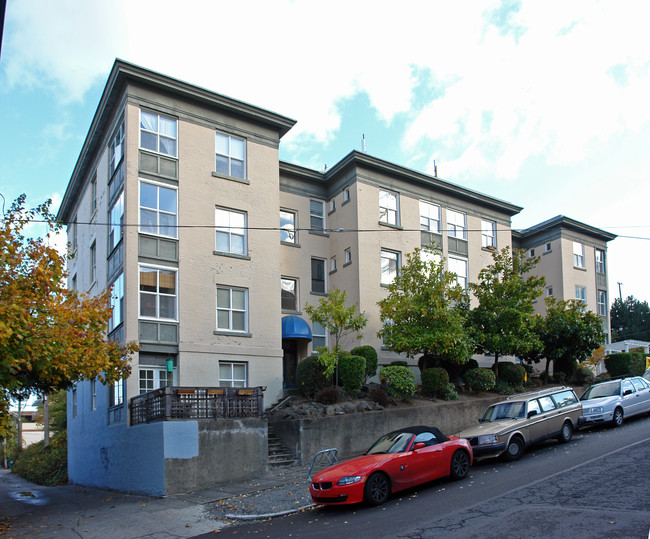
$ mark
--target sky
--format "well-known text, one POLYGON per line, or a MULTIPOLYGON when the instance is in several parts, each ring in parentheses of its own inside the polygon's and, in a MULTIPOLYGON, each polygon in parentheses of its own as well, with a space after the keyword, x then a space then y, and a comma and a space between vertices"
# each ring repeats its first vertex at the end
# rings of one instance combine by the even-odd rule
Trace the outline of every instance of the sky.
POLYGON ((118 58, 293 118, 298 122, 281 141, 280 159, 318 170, 332 166, 352 150, 361 150, 363 136, 368 154, 431 175, 436 164, 439 178, 524 207, 512 221, 513 228, 523 229, 560 214, 619 235, 608 247, 609 299, 631 296, 650 301, 650 33, 647 29, 648 9, 645 1, 479 1, 290 0, 183 0, 8 0, 0 64, 0 191, 6 207, 23 191, 33 205, 51 197, 55 211, 63 196, 114 60, 118 58))

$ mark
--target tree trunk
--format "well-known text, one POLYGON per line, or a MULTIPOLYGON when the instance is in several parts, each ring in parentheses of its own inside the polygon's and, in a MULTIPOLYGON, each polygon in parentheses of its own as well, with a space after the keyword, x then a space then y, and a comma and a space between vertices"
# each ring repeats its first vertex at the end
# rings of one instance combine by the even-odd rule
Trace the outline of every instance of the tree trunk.
POLYGON ((18 452, 22 452, 22 400, 18 398, 18 407, 17 430, 17 439, 16 443, 18 452))
POLYGON ((44 447, 49 447, 49 404, 48 397, 47 393, 43 393, 43 411, 44 433, 44 447))
POLYGON ((544 379, 544 384, 547 384, 548 382, 549 371, 550 365, 551 360, 548 358, 546 358, 546 363, 544 379))
POLYGON ((493 367, 494 373, 496 378, 498 379, 499 373, 499 363, 498 365, 499 353, 497 352, 495 352, 495 359, 493 367))

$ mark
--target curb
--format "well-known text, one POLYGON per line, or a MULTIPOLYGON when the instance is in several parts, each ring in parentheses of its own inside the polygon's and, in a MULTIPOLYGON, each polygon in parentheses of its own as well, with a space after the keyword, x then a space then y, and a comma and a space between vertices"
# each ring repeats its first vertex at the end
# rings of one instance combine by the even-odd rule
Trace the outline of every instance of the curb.
POLYGON ((252 520, 272 518, 286 515, 313 508, 317 505, 312 503, 298 508, 283 511, 275 513, 270 513, 254 515, 247 515, 225 514, 225 518, 240 520, 252 520))

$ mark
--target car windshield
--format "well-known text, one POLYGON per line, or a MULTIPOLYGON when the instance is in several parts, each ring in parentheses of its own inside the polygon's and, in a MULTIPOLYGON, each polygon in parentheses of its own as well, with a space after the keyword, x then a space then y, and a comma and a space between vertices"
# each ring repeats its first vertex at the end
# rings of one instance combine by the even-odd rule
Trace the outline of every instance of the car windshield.
POLYGON ((525 414, 525 403, 522 401, 515 401, 513 402, 501 403, 489 407, 483 416, 482 421, 488 421, 488 422, 505 419, 509 419, 524 418, 525 414))
POLYGON ((386 453, 397 453, 405 451, 414 435, 412 433, 404 432, 400 432, 398 433, 392 433, 385 435, 380 438, 370 447, 366 453, 367 455, 386 453))
POLYGON ((613 381, 599 384, 592 386, 582 395, 581 400, 586 400, 598 398, 603 398, 613 396, 618 396, 620 393, 620 381, 613 381))

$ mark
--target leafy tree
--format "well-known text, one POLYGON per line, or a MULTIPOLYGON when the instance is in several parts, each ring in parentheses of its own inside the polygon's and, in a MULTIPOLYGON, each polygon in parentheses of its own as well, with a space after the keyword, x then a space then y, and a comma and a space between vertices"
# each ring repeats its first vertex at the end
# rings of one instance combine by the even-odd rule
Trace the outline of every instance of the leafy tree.
POLYGON ((587 360, 602 343, 605 337, 600 317, 593 312, 585 310, 583 304, 575 300, 561 300, 551 297, 546 299, 546 316, 536 315, 534 330, 542 345, 523 359, 538 362, 542 358, 546 358, 545 375, 545 381, 548 377, 550 363, 554 361, 554 372, 563 372, 568 379, 576 371, 578 363, 587 360))
POLYGON ((640 301, 629 295, 623 302, 617 298, 611 307, 610 314, 613 341, 616 342, 630 339, 646 341, 650 341, 650 307, 646 301, 640 301))
POLYGON ((32 209, 25 208, 25 195, 21 195, 10 207, 0 227, 0 435, 5 430, 9 420, 5 404, 9 397, 24 397, 33 392, 44 394, 71 387, 78 381, 95 378, 106 385, 130 373, 127 355, 137 350, 135 343, 123 344, 105 339, 111 313, 110 288, 93 298, 66 288, 65 256, 59 254, 51 244, 54 236, 61 228, 50 211, 51 200, 32 209), (25 227, 33 221, 43 222, 47 230, 45 238, 34 238, 26 236, 25 227))
POLYGON ((411 358, 419 354, 431 355, 454 364, 463 364, 471 357, 473 345, 466 329, 466 321, 468 310, 468 298, 464 289, 457 284, 455 274, 444 270, 443 263, 434 259, 424 260, 421 253, 433 252, 429 248, 421 249, 417 248, 407 256, 407 262, 401 267, 398 275, 388 287, 388 297, 378 302, 383 327, 377 334, 392 351, 404 353, 411 358))
POLYGON ((469 319, 471 329, 476 345, 476 353, 489 353, 494 355, 494 370, 498 378, 498 361, 502 355, 511 355, 521 357, 539 347, 539 341, 532 329, 534 310, 533 302, 541 293, 545 282, 545 278, 529 274, 538 262, 538 258, 529 258, 522 249, 515 249, 511 252, 509 247, 493 253, 493 262, 479 273, 478 282, 469 284, 469 288, 478 300, 478 306, 471 311, 469 319))
POLYGON ((346 306, 346 292, 336 289, 329 292, 327 297, 321 298, 317 306, 306 304, 305 310, 313 322, 318 322, 334 336, 334 346, 331 352, 325 347, 318 348, 319 360, 326 368, 325 373, 328 377, 334 372, 341 350, 340 342, 342 338, 352 333, 357 333, 357 339, 362 339, 362 334, 358 333, 367 325, 367 318, 364 313, 359 313, 357 304, 346 306))

